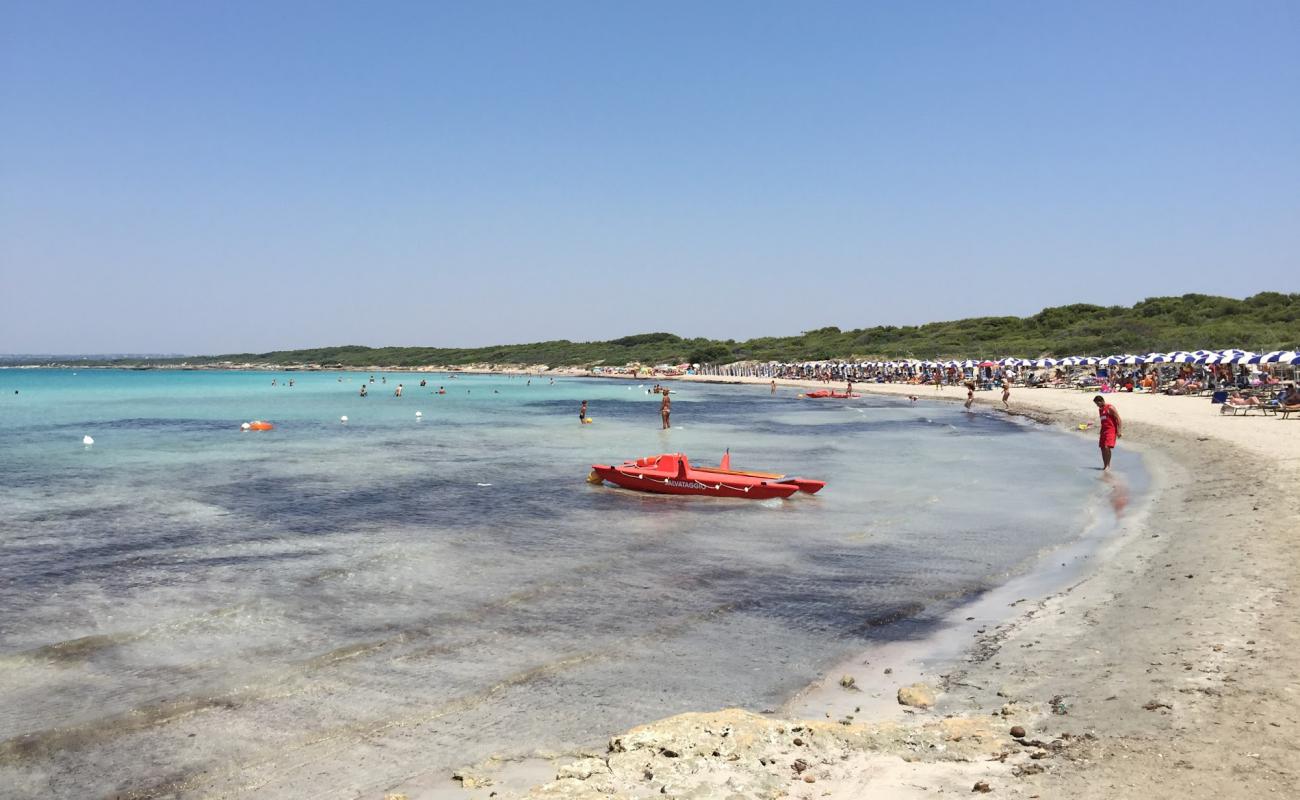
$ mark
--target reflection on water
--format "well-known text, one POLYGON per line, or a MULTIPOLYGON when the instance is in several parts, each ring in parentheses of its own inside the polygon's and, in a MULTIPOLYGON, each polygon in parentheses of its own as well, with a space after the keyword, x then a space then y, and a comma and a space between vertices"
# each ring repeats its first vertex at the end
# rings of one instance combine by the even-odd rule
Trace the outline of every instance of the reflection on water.
POLYGON ((1127 480, 1115 471, 1108 470, 1103 472, 1103 483, 1107 486, 1106 496, 1116 519, 1121 519, 1130 502, 1131 493, 1127 480))
MULTIPOLYGON (((362 375, 299 374, 223 373, 6 371, 0 386, 24 390, 0 418, 6 491, 0 503, 0 795, 188 795, 351 797, 410 774, 499 754, 590 744, 632 724, 693 708, 776 706, 827 666, 896 619, 928 620, 947 604, 1001 581, 1046 548, 1076 537, 1087 522, 1098 487, 1080 467, 1096 454, 1067 438, 954 408, 872 398, 826 405, 747 388, 690 385, 674 391, 674 430, 660 431, 657 397, 624 382, 438 376, 423 390, 418 375, 392 375, 359 398, 362 375), (586 484, 590 464, 673 450, 713 464, 730 447, 736 469, 782 470, 830 481, 820 495, 763 503, 652 496, 586 484), (238 424, 258 417, 276 422, 272 433, 240 433, 238 424), (574 420, 581 399, 589 400, 590 426, 574 420)), ((1128 500, 1114 476, 1105 486, 1117 514, 1128 500)))

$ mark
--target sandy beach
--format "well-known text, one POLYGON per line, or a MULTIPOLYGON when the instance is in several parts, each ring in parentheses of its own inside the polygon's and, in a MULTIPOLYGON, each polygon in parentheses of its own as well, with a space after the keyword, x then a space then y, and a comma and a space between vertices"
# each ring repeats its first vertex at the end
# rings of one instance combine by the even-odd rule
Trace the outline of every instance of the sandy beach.
MULTIPOLYGON (((977 794, 1024 797, 1167 798, 1290 797, 1300 781, 1300 677, 1293 654, 1300 645, 1300 550, 1293 529, 1300 516, 1300 420, 1220 416, 1207 399, 1123 394, 1111 396, 1125 422, 1116 458, 1116 492, 1121 492, 1126 456, 1140 451, 1151 474, 1151 500, 1129 515, 1075 582, 1043 598, 994 593, 967 616, 955 618, 945 636, 967 641, 956 658, 945 658, 907 647, 882 648, 835 669, 779 714, 707 709, 648 724, 612 738, 607 751, 469 766, 450 791, 445 779, 394 786, 393 795, 411 797, 459 797, 906 798, 977 794)), ((1079 432, 1078 425, 1097 419, 1091 394, 1071 390, 1019 389, 1012 393, 1010 412, 1075 433, 1081 448, 1095 448, 1095 430, 1079 432)), ((870 384, 856 390, 961 403, 963 389, 870 384)), ((979 392, 977 413, 1003 413, 998 392, 979 392)), ((780 393, 827 386, 816 382, 778 382, 780 393)), ((766 384, 764 379, 722 381, 766 384)))

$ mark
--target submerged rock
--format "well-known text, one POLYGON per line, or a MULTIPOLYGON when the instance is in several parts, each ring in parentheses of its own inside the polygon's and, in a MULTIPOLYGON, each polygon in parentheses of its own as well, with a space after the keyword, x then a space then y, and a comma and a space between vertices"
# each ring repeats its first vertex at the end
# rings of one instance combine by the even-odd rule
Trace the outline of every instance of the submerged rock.
POLYGON ((933 707, 936 698, 933 688, 921 683, 917 683, 899 689, 897 695, 898 703, 906 706, 925 709, 933 707))

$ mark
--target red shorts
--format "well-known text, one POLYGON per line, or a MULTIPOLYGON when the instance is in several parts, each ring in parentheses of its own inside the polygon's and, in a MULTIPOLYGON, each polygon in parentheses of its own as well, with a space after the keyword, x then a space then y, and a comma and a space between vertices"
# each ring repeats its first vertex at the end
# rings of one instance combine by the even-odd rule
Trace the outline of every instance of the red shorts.
POLYGON ((1117 439, 1114 431, 1106 431, 1101 434, 1099 441, 1099 447, 1106 448, 1115 448, 1117 439))

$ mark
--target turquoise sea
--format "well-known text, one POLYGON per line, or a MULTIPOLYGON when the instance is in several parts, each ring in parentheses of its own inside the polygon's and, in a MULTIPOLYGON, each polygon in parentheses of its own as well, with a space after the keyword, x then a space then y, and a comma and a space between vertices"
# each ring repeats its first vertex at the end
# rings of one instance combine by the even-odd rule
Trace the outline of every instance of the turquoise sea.
POLYGON ((773 709, 835 662, 881 636, 922 636, 941 612, 1029 567, 1044 551, 1078 538, 1104 508, 1093 446, 1001 415, 964 413, 959 406, 879 398, 844 402, 799 400, 792 389, 674 384, 674 430, 659 431, 658 397, 628 381, 381 373, 289 372, 9 370, 0 380, 0 797, 348 797, 379 792, 414 774, 465 765, 489 756, 598 745, 614 731, 682 711, 729 707, 773 709), (729 446, 735 467, 803 474, 830 482, 820 495, 754 502, 643 495, 585 483, 590 464, 676 450, 713 464, 729 446), (259 417, 276 424, 270 433, 241 432, 239 424, 259 417), (579 426, 576 412, 585 398, 595 424, 579 426))

